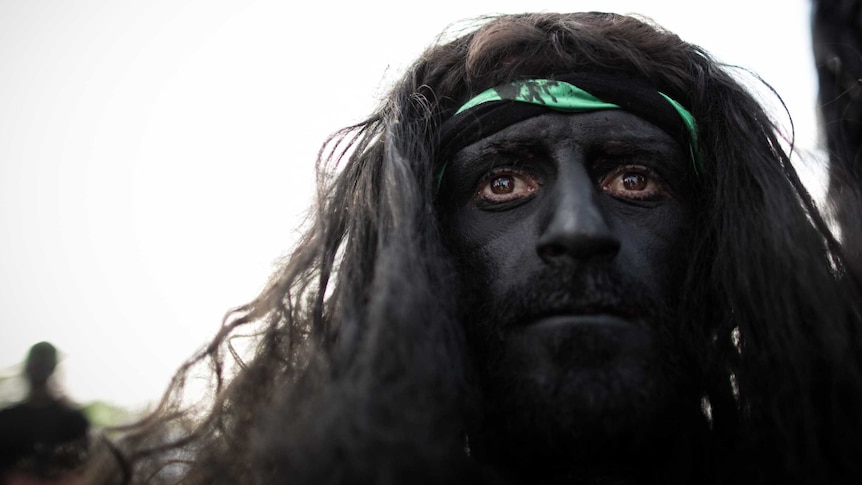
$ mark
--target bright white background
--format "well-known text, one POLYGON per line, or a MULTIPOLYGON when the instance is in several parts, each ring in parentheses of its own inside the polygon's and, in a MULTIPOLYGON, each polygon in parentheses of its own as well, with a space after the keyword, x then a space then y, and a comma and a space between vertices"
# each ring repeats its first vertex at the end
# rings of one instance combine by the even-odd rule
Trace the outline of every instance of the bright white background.
POLYGON ((815 146, 815 84, 808 29, 809 3, 805 0, 727 0, 707 2, 597 0, 469 1, 402 4, 375 1, 350 3, 225 0, 0 0, 0 373, 13 374, 31 343, 49 339, 63 352, 63 383, 68 395, 79 402, 100 399, 135 407, 157 398, 177 366, 216 331, 225 311, 252 298, 262 288, 275 260, 291 247, 296 227, 311 195, 313 161, 320 143, 331 132, 368 114, 392 79, 451 22, 493 12, 600 10, 643 13, 726 61, 756 70, 783 95, 796 122, 800 145, 815 146))

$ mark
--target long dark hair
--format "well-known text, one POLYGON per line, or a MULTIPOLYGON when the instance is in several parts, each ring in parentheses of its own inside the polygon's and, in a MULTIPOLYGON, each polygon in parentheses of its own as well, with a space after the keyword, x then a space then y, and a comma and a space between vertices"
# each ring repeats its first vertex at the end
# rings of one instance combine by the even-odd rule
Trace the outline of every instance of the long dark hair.
MULTIPOLYGON (((269 483, 280 479, 297 483, 448 483, 500 478, 468 457, 463 430, 477 412, 467 348, 456 316, 457 270, 443 244, 435 207, 445 195, 435 192, 440 161, 434 157, 439 126, 465 101, 481 90, 516 78, 579 71, 613 71, 639 77, 689 108, 698 122, 700 169, 691 179, 695 218, 686 240, 689 271, 681 292, 682 335, 701 369, 704 413, 709 417, 708 459, 689 477, 703 483, 743 480, 816 482, 862 478, 861 453, 862 367, 860 363, 860 294, 858 280, 847 271, 839 248, 789 161, 788 138, 735 76, 738 72, 648 20, 603 13, 505 15, 481 20, 475 29, 430 47, 399 81, 371 118, 334 135, 320 152, 317 201, 301 241, 255 300, 230 312, 219 335, 180 370, 158 409, 110 446, 133 481, 182 479, 194 483, 269 483), (193 368, 209 365, 215 398, 211 408, 197 414, 182 407, 184 386, 193 368), (230 336, 242 328, 255 329, 254 357, 229 373, 230 336)), ((103 464, 92 469, 118 476, 117 467, 103 464)))

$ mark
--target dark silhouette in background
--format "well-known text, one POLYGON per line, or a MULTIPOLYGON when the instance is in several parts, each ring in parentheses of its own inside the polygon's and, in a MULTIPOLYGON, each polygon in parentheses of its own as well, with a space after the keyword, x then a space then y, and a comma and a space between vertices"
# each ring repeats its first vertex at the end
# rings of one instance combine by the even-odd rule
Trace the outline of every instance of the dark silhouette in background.
POLYGON ((49 342, 40 342, 30 348, 26 361, 24 375, 29 386, 29 393, 24 401, 0 411, 0 483, 11 485, 20 484, 68 484, 79 483, 80 469, 87 457, 89 424, 85 416, 53 391, 50 383, 57 364, 57 349, 49 342))
POLYGON ((814 0, 812 4, 812 41, 819 86, 818 97, 822 131, 825 138, 830 163, 828 200, 846 243, 848 262, 858 272, 862 272, 862 205, 860 195, 862 188, 862 81, 862 0, 814 0))

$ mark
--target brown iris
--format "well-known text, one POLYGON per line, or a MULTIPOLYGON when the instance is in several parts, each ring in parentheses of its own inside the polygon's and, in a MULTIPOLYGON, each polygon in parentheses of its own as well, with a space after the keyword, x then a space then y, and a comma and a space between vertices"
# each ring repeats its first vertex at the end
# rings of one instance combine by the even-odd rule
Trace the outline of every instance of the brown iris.
POLYGON ((647 179, 644 175, 636 173, 629 173, 624 175, 622 182, 625 189, 635 191, 641 191, 646 189, 648 183, 647 179))

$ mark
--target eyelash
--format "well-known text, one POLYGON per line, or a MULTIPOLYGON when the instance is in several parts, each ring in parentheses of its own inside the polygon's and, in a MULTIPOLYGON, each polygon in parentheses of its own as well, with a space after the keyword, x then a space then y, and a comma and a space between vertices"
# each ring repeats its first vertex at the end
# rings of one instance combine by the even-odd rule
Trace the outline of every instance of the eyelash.
POLYGON ((659 200, 671 196, 661 177, 652 169, 642 165, 630 164, 615 167, 603 173, 597 180, 597 187, 604 192, 616 198, 629 201, 646 202, 659 200), (643 178, 642 182, 647 185, 641 190, 628 189, 625 185, 627 181, 616 178, 619 176, 635 175, 643 178), (619 181, 620 187, 611 187, 615 181, 619 181))

